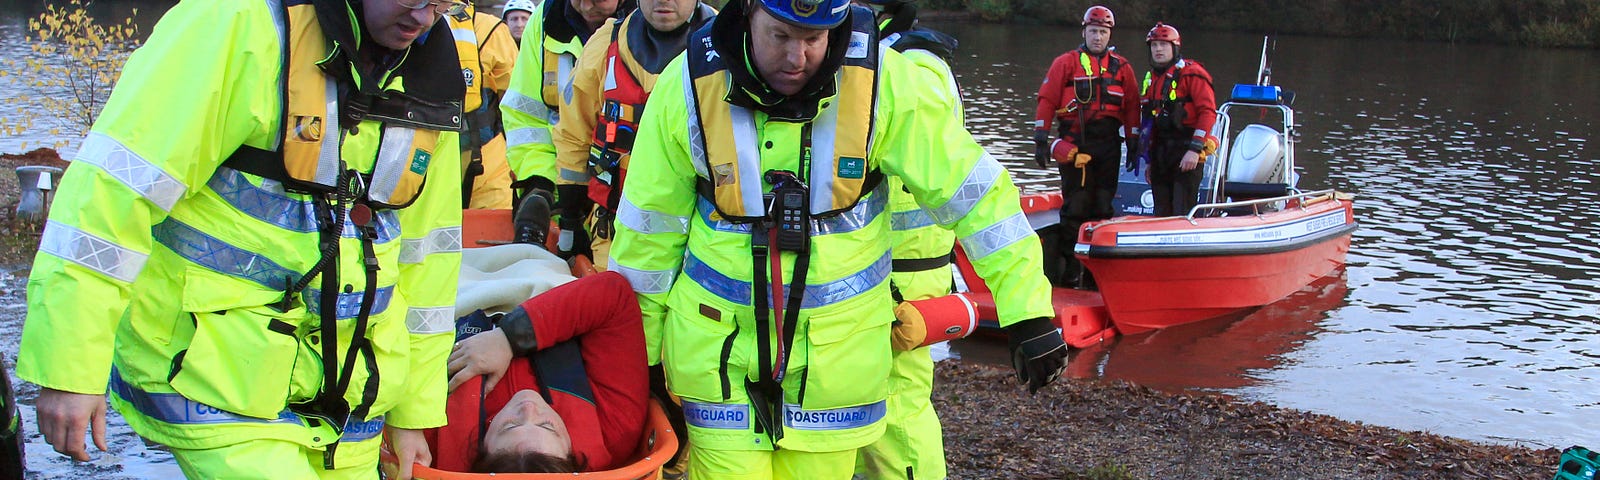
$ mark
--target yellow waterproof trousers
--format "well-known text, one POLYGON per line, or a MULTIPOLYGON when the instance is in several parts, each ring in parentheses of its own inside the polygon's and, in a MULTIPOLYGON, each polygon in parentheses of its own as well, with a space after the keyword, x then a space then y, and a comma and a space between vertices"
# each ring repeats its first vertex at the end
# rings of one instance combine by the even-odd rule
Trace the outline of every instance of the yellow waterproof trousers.
POLYGON ((357 442, 340 442, 336 452, 339 461, 334 470, 323 470, 323 450, 307 448, 294 442, 267 439, 250 441, 219 448, 200 450, 170 449, 182 470, 189 479, 308 479, 333 480, 378 479, 378 451, 382 435, 357 442))
POLYGON ((697 448, 690 443, 688 479, 744 480, 841 480, 850 479, 854 469, 856 452, 852 450, 832 452, 807 452, 784 449, 773 451, 750 451, 716 450, 697 448))
POLYGON ((483 173, 474 179, 469 209, 512 209, 511 171, 507 158, 506 140, 504 134, 500 134, 481 147, 483 173))
POLYGON ((891 373, 885 434, 876 442, 861 449, 856 472, 869 479, 930 480, 944 479, 947 475, 943 454, 942 429, 930 399, 934 376, 929 346, 912 350, 894 352, 894 366, 891 373))

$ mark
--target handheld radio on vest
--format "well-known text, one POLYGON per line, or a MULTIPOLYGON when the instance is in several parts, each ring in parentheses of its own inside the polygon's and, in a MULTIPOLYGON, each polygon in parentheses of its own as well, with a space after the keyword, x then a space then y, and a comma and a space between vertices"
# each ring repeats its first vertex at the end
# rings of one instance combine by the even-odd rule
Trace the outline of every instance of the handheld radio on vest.
POLYGON ((769 218, 777 224, 777 248, 781 251, 806 253, 809 243, 809 191, 805 183, 801 182, 793 172, 772 170, 765 173, 765 178, 773 187, 765 199, 769 218))

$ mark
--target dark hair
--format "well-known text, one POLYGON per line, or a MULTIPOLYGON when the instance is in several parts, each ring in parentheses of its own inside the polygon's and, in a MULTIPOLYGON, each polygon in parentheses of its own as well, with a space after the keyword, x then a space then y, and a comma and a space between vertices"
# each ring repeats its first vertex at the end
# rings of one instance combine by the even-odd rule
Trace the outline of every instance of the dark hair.
POLYGON ((472 471, 476 473, 571 473, 580 471, 580 464, 575 454, 562 457, 539 452, 526 452, 506 451, 490 452, 486 451, 480 455, 472 465, 472 471))

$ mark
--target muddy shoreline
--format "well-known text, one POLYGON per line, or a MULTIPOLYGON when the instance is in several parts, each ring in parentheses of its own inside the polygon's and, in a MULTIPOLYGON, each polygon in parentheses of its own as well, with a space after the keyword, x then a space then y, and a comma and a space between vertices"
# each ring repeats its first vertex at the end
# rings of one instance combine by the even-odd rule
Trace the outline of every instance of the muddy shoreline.
POLYGON ((1552 476, 1560 451, 1474 442, 1426 433, 1381 427, 1212 394, 1170 394, 1119 381, 1064 379, 1030 397, 1006 368, 957 362, 942 362, 937 366, 934 404, 942 419, 950 478, 1082 479, 1123 478, 1393 479, 1410 478, 1534 479, 1552 476))

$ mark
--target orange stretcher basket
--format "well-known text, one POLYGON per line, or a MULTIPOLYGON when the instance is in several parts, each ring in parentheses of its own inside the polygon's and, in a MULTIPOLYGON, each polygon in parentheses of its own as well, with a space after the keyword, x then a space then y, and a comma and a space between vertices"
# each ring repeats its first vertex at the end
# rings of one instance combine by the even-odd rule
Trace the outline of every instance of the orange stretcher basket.
MULTIPOLYGON (((634 461, 624 466, 604 471, 577 473, 505 473, 493 474, 444 471, 418 465, 413 465, 413 478, 421 480, 536 480, 572 479, 597 480, 637 480, 660 479, 663 466, 677 453, 679 447, 677 437, 662 407, 656 401, 650 401, 646 420, 647 425, 635 454, 634 461)), ((394 458, 385 456, 385 461, 392 462, 394 458)))
MULTIPOLYGON (((514 233, 512 212, 508 209, 463 209, 462 244, 463 248, 478 248, 513 243, 514 233)), ((568 260, 572 275, 580 278, 598 271, 588 256, 578 255, 568 260)), ((547 251, 556 251, 559 236, 559 229, 553 221, 545 245, 547 251)))
MULTIPOLYGON (((467 209, 463 211, 462 241, 464 248, 477 248, 511 243, 515 235, 514 231, 512 211, 508 209, 467 209)), ((552 222, 547 236, 546 249, 554 252, 559 236, 559 230, 556 223, 552 222)))
POLYGON ((463 248, 475 248, 510 243, 514 236, 512 213, 510 209, 463 209, 462 244, 463 248))

